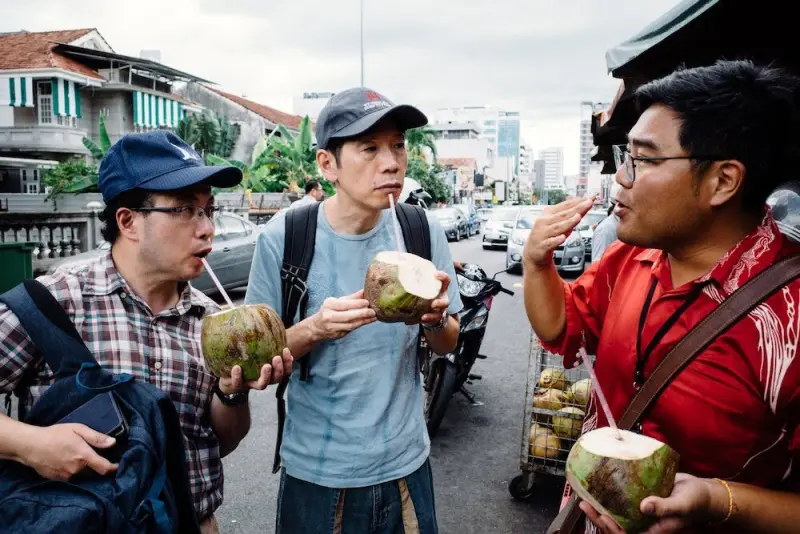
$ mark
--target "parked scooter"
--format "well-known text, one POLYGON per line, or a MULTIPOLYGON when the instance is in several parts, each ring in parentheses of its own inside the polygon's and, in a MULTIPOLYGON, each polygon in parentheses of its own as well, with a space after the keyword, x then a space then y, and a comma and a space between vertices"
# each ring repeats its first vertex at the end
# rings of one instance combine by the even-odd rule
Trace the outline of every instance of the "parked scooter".
POLYGON ((464 307, 459 314, 460 322, 460 331, 457 347, 453 352, 443 356, 436 355, 426 346, 424 337, 421 337, 419 354, 425 392, 425 405, 424 410, 429 436, 434 437, 438 430, 451 397, 457 392, 461 393, 474 405, 481 405, 465 387, 482 378, 481 374, 472 374, 472 368, 477 359, 487 359, 479 352, 486 330, 489 313, 494 297, 501 292, 514 296, 512 291, 505 289, 496 278, 502 271, 490 278, 477 264, 464 264, 462 269, 456 272, 456 277, 464 307))

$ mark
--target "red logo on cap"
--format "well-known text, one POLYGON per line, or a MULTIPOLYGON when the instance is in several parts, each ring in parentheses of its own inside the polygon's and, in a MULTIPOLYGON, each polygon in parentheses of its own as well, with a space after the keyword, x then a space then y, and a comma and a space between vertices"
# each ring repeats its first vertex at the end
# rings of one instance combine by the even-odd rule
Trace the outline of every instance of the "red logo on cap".
POLYGON ((376 92, 372 91, 367 91, 365 94, 367 100, 370 101, 379 101, 382 99, 381 98, 376 92))

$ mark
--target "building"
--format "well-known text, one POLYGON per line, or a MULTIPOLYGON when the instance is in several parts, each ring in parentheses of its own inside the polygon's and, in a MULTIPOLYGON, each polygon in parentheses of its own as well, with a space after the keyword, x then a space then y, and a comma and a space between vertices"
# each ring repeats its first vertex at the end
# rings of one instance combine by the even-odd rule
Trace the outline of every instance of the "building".
POLYGON ((519 163, 519 175, 533 175, 533 164, 534 160, 532 146, 528 143, 523 142, 520 146, 519 163))
POLYGON ((438 163, 445 168, 444 175, 444 179, 450 184, 453 189, 453 201, 459 203, 464 199, 470 199, 475 188, 475 178, 476 174, 479 170, 475 158, 438 158, 438 163))
POLYGON ((462 159, 466 158, 475 160, 479 172, 483 173, 484 169, 493 167, 495 154, 487 139, 481 137, 481 127, 472 122, 449 122, 430 124, 427 128, 434 132, 438 159, 462 159))
POLYGON ((545 160, 541 159, 536 159, 533 163, 533 168, 534 186, 535 190, 544 191, 546 187, 546 164, 545 160))
POLYGON ((565 176, 564 181, 564 190, 568 196, 577 196, 577 188, 579 176, 577 175, 568 175, 570 176, 565 176))
POLYGON ((32 33, 24 31, 0 34, 0 193, 43 193, 39 171, 71 158, 88 158, 89 153, 82 143, 85 136, 97 141, 100 117, 104 119, 111 143, 128 133, 175 127, 186 112, 200 112, 202 108, 175 93, 173 89, 175 83, 207 81, 152 60, 117 54, 96 28, 32 33))
POLYGON ((579 166, 579 176, 588 177, 591 165, 602 165, 602 163, 592 163, 591 158, 594 147, 593 135, 591 131, 592 116, 596 113, 608 109, 612 104, 599 102, 583 101, 581 105, 580 137, 579 166))
POLYGON ((250 161, 254 147, 262 137, 277 133, 278 127, 282 125, 293 135, 297 133, 302 117, 287 113, 243 97, 222 90, 217 87, 202 83, 190 83, 179 90, 182 95, 206 108, 226 117, 231 122, 240 125, 240 134, 230 159, 245 161, 250 161))
POLYGON ((545 188, 550 189, 564 189, 564 156, 563 147, 550 147, 544 149, 539 152, 538 159, 545 160, 545 188))
POLYGON ((293 114, 303 117, 307 115, 313 121, 317 120, 321 111, 330 99, 336 93, 330 92, 305 92, 294 97, 293 106, 293 114))
POLYGON ((496 158, 514 158, 514 173, 519 174, 520 152, 520 112, 498 110, 487 106, 469 106, 456 108, 439 108, 434 115, 436 122, 443 123, 453 122, 458 123, 471 122, 480 126, 482 130, 480 136, 487 140, 496 158))

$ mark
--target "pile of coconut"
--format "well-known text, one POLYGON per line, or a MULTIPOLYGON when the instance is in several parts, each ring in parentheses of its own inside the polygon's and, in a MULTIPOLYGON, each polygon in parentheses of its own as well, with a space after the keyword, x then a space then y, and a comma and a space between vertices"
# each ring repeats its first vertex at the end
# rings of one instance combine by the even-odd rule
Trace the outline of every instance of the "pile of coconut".
POLYGON ((574 443, 580 437, 591 390, 591 380, 585 379, 570 383, 563 370, 556 368, 546 368, 540 375, 533 399, 532 424, 530 430, 530 454, 538 458, 553 459, 566 456, 574 443))

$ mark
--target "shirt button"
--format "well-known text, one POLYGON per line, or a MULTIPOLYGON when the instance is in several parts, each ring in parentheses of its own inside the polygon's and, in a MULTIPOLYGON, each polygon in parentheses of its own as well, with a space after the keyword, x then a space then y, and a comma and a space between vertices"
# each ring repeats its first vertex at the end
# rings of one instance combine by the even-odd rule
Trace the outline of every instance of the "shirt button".
POLYGON ((122 299, 126 299, 128 295, 127 294, 126 292, 122 292, 121 291, 120 296, 122 299))
POLYGON ((154 365, 154 366, 156 370, 160 370, 162 367, 162 362, 160 361, 156 361, 154 365))

